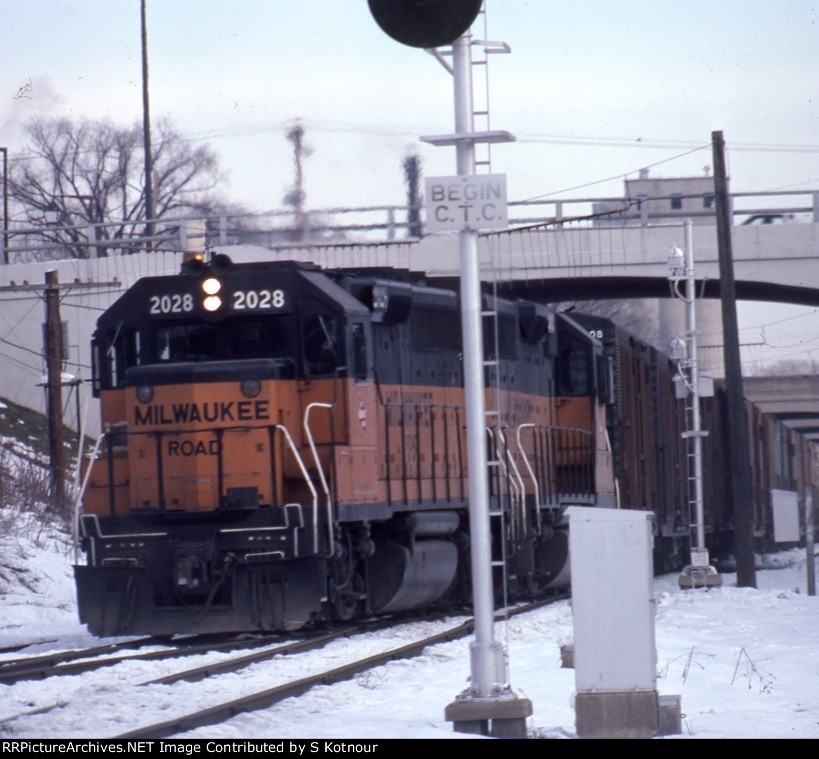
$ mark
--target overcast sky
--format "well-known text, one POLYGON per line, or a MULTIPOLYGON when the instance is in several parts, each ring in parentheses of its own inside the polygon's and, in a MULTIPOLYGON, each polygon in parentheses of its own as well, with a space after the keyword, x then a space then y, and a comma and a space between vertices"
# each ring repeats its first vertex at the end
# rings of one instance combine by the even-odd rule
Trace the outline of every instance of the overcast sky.
MULTIPOLYGON (((601 0, 487 0, 488 38, 508 43, 512 54, 492 56, 490 78, 491 127, 511 131, 519 141, 493 149, 493 170, 508 174, 510 200, 546 195, 616 176, 615 180, 568 193, 568 197, 622 193, 622 177, 654 163, 657 176, 698 175, 711 161, 709 148, 668 161, 710 141, 711 131, 722 130, 728 145, 733 189, 750 191, 815 186, 819 177, 819 31, 814 0, 632 0, 626 4, 601 0)), ((212 145, 229 177, 226 194, 258 211, 278 207, 292 179, 291 146, 283 135, 294 119, 302 119, 313 154, 305 164, 308 204, 315 208, 403 201, 401 160, 411 148, 421 152, 426 175, 454 174, 454 150, 420 144, 418 136, 453 130, 452 77, 426 52, 395 43, 376 26, 365 0, 244 0, 239 4, 204 0, 147 0, 151 108, 153 119, 168 116, 186 137, 212 145)), ((20 124, 33 115, 105 118, 124 125, 141 119, 140 0, 31 0, 5 4, 0 133, 13 161, 25 155, 20 124)), ((483 37, 482 22, 472 31, 483 37)))
MULTIPOLYGON (((509 199, 622 195, 623 179, 650 165, 653 176, 698 176, 711 162, 711 132, 724 132, 733 191, 801 190, 819 187, 819 14, 815 0, 631 0, 625 4, 603 0, 487 0, 487 38, 508 43, 512 54, 492 56, 490 76, 491 128, 513 132, 518 142, 492 148, 493 172, 507 174, 509 199)), ((244 0, 239 4, 210 0, 147 0, 151 111, 153 120, 168 116, 187 139, 213 147, 226 174, 225 197, 258 212, 279 207, 293 180, 292 147, 284 133, 299 118, 313 153, 304 163, 308 208, 401 204, 405 199, 401 162, 411 150, 420 153, 425 176, 455 174, 454 150, 421 144, 418 136, 453 132, 452 78, 430 54, 394 42, 377 27, 364 0, 244 0)), ((26 159, 22 126, 31 116, 107 118, 120 125, 142 120, 140 0, 5 0, 4 39, 0 56, 0 145, 8 147, 11 162, 26 159)), ((476 38, 485 36, 482 21, 473 28, 476 38)))

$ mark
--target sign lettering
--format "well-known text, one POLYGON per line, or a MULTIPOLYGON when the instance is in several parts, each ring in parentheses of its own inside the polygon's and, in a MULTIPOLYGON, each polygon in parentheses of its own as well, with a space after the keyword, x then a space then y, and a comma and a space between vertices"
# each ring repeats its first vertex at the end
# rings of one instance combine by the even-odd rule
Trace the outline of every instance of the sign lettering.
POLYGON ((441 177, 433 177, 425 179, 426 195, 426 222, 427 230, 432 232, 441 231, 492 229, 502 229, 508 227, 508 215, 506 185, 506 175, 484 175, 441 177))

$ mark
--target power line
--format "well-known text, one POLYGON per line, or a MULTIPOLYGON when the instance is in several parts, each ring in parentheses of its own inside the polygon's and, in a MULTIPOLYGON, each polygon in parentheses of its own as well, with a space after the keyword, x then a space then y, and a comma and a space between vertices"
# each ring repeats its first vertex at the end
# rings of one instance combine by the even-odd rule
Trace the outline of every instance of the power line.
MULTIPOLYGON (((517 142, 540 144, 554 144, 584 146, 617 147, 668 149, 696 148, 700 145, 699 141, 632 138, 588 137, 577 135, 536 135, 517 134, 517 142)), ((728 147, 733 151, 808 153, 819 153, 819 144, 755 143, 732 143, 728 147)))
MULTIPOLYGON (((0 352, 0 354, 4 359, 13 363, 22 368, 35 372, 40 376, 42 373, 42 368, 35 367, 24 362, 6 353, 0 352)), ((25 348, 21 348, 21 346, 17 346, 1 338, 0 337, 0 342, 8 343, 10 345, 26 350, 25 348)))
MULTIPOLYGON (((699 140, 670 139, 631 137, 624 138, 616 137, 527 133, 517 133, 517 143, 634 148, 667 149, 698 149, 702 146, 699 140)), ((415 139, 422 130, 420 125, 417 130, 404 128, 306 119, 305 123, 311 132, 319 132, 415 139)), ((185 134, 177 132, 179 138, 189 142, 196 142, 233 137, 245 137, 260 134, 276 135, 286 128, 288 120, 275 123, 259 123, 240 126, 224 126, 185 134)), ((819 144, 803 143, 760 143, 732 142, 727 146, 730 151, 750 152, 819 153, 819 144)), ((9 164, 32 160, 36 155, 28 148, 29 155, 21 154, 24 149, 9 156, 9 164)))
POLYGON ((642 166, 629 172, 622 173, 603 179, 596 180, 583 184, 541 195, 532 197, 520 202, 527 202, 542 199, 556 195, 612 181, 616 179, 623 179, 632 174, 637 174, 640 170, 653 168, 660 165, 676 160, 696 152, 711 148, 706 144, 701 144, 696 147, 683 153, 671 157, 646 166, 642 166))
POLYGON ((44 358, 42 352, 31 349, 25 346, 14 343, 6 338, 0 337, 0 342, 1 342, 15 348, 26 352, 36 356, 40 358, 44 358))

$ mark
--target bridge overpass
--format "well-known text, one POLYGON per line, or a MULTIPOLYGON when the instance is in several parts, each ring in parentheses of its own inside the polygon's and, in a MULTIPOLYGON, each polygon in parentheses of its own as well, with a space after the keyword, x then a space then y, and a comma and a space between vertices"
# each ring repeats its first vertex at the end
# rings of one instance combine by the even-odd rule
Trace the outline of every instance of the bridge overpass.
MULTIPOLYGON (((667 254, 672 246, 684 246, 683 224, 610 228, 602 227, 576 227, 566 224, 517 228, 481 236, 479 245, 484 277, 502 282, 544 283, 543 292, 558 300, 580 299, 584 294, 593 297, 642 297, 667 295, 667 254)), ((790 302, 817 305, 814 287, 819 281, 819 223, 796 223, 771 225, 743 225, 732 227, 735 278, 746 300, 773 300, 791 298, 790 302)), ((455 235, 430 235, 417 242, 391 245, 340 245, 320 249, 284 247, 274 249, 276 256, 318 260, 329 265, 381 265, 404 266, 439 276, 458 276, 457 240, 455 235)), ((711 283, 720 279, 716 227, 709 225, 694 226, 694 258, 697 278, 711 283)), ((241 259, 246 255, 240 245, 234 253, 241 259)), ((717 295, 713 287, 708 292, 717 295)))
POLYGON ((743 379, 743 387, 745 396, 761 408, 764 412, 779 417, 786 426, 796 430, 809 439, 819 442, 819 376, 810 375, 798 376, 771 376, 749 377, 743 379))

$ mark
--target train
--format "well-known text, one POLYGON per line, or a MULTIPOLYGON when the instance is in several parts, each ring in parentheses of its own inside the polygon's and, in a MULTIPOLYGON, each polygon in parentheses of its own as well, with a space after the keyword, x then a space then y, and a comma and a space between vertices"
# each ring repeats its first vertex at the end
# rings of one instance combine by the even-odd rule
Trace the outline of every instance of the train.
MULTIPOLYGON (((93 392, 99 401, 102 433, 86 466, 78 531, 85 560, 75 566, 79 616, 91 632, 100 636, 291 631, 367 615, 464 606, 471 600, 468 470, 459 293, 451 284, 408 269, 373 267, 327 269, 297 261, 238 263, 218 254, 184 257, 179 274, 141 278, 101 315, 92 338, 93 392)), ((487 449, 493 570, 497 592, 506 601, 549 593, 569 585, 567 508, 571 506, 637 508, 655 512, 655 562, 659 571, 684 563, 691 527, 681 443, 681 405, 666 394, 671 364, 660 354, 609 323, 488 290, 482 295, 487 449)), ((708 534, 716 555, 731 555, 730 513, 709 508, 708 534)), ((714 432, 708 454, 719 457, 719 436, 714 432)), ((767 530, 767 506, 760 507, 760 535, 767 530)))
MULTIPOLYGON (((606 396, 607 431, 612 442, 614 476, 617 490, 617 507, 652 511, 654 516, 654 568, 656 573, 670 572, 685 567, 691 557, 691 534, 694 527, 692 449, 688 442, 692 422, 686 409, 687 395, 677 362, 648 342, 605 318, 588 314, 575 314, 573 318, 602 343, 609 379, 600 386, 606 396)), ((775 492, 806 493, 816 486, 814 461, 817 453, 814 444, 775 415, 768 414, 748 399, 743 400, 744 429, 750 448, 749 470, 754 549, 759 552, 775 551, 786 542, 777 531, 775 492)), ((723 379, 699 400, 702 436, 702 474, 705 548, 719 570, 735 571, 734 535, 735 531, 726 436, 728 399, 723 379)), ((804 535, 804 514, 798 515, 804 535)), ((794 512, 786 517, 791 521, 793 534, 794 512)), ((815 508, 811 517, 816 523, 817 515, 815 508)))

